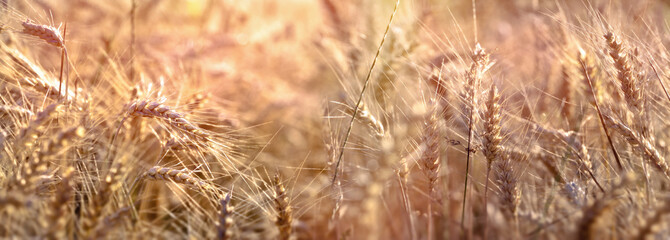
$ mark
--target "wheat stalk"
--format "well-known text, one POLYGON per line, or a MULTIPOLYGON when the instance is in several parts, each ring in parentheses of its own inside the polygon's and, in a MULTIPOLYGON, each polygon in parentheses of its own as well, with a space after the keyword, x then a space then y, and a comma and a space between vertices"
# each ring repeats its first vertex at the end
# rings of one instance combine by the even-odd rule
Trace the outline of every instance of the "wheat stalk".
POLYGON ((365 92, 369 84, 371 76, 382 49, 391 25, 400 4, 400 0, 397 0, 395 4, 394 9, 391 15, 383 36, 381 41, 377 49, 375 56, 367 74, 362 88, 361 90, 351 118, 344 138, 341 145, 341 149, 335 166, 335 170, 333 174, 332 182, 333 186, 336 182, 339 167, 341 163, 348 140, 350 136, 354 121, 356 116, 358 116, 365 92))
POLYGON ((589 65, 589 59, 586 54, 586 52, 580 49, 578 57, 578 61, 580 62, 581 69, 581 73, 586 82, 588 86, 589 91, 592 96, 592 102, 595 107, 602 127, 604 131, 611 149, 615 158, 619 170, 623 170, 623 166, 619 155, 615 147, 610 134, 606 123, 601 110, 597 93, 598 89, 594 86, 592 78, 593 74, 593 67, 589 65))
POLYGON ((474 132, 474 128, 477 124, 478 98, 479 87, 484 73, 491 67, 489 60, 489 56, 479 43, 477 43, 472 57, 473 61, 469 70, 466 74, 466 80, 465 89, 462 93, 462 96, 465 101, 464 108, 464 113, 469 116, 468 120, 469 124, 468 131, 468 138, 465 175, 462 207, 461 220, 461 228, 464 229, 465 225, 465 210, 467 199, 467 194, 469 173, 471 153, 471 145, 474 132))

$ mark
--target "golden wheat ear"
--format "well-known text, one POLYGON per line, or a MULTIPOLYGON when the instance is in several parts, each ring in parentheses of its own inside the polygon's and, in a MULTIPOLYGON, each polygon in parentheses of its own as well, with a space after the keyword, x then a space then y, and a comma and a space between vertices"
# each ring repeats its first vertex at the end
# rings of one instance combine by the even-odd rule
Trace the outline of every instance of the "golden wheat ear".
POLYGON ((282 182, 279 174, 276 174, 274 180, 275 189, 273 199, 277 213, 275 223, 279 231, 280 237, 279 239, 284 240, 290 239, 292 232, 293 211, 291 206, 289 200, 286 190, 282 182))
POLYGON ((233 235, 232 228, 234 224, 233 214, 234 210, 234 206, 231 206, 232 191, 226 194, 220 201, 220 210, 218 214, 219 220, 217 224, 217 238, 221 240, 233 239, 233 235))
POLYGON ((30 20, 27 20, 22 23, 23 28, 22 33, 33 36, 35 36, 46 41, 49 44, 61 48, 64 46, 64 42, 59 30, 58 29, 48 25, 42 25, 34 23, 30 20))
POLYGON ((157 118, 165 121, 172 126, 185 132, 198 136, 206 137, 207 134, 198 127, 186 119, 184 118, 184 114, 178 112, 167 106, 156 101, 142 100, 136 100, 138 101, 131 102, 126 110, 126 113, 131 116, 157 118))
POLYGON ((170 181, 188 186, 197 190, 201 190, 206 191, 214 188, 207 182, 202 180, 197 177, 193 176, 184 170, 178 170, 166 167, 154 166, 148 170, 145 174, 146 177, 156 180, 170 181))

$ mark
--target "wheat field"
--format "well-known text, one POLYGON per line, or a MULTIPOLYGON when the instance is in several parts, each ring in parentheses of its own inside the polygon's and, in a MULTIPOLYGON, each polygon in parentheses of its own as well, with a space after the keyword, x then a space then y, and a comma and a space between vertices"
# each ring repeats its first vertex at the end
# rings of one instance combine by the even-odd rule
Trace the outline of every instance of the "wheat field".
POLYGON ((0 0, 0 238, 5 239, 574 239, 669 239, 670 231, 670 167, 664 158, 670 155, 670 95, 665 85, 670 84, 670 0, 478 0, 462 1, 416 0, 133 0, 106 1, 80 0, 0 0))

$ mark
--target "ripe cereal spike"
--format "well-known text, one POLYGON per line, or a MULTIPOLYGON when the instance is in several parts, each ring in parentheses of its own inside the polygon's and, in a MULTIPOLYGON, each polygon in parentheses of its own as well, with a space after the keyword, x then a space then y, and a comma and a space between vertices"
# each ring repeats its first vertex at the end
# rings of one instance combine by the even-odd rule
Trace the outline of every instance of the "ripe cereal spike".
POLYGON ((52 26, 44 25, 37 24, 32 22, 32 21, 28 19, 22 23, 23 29, 22 33, 29 35, 35 36, 46 41, 47 43, 60 48, 64 46, 63 42, 63 38, 60 33, 60 31, 52 26))
POLYGON ((172 181, 178 183, 183 184, 196 189, 208 190, 213 188, 210 184, 196 177, 191 175, 184 170, 178 170, 166 167, 154 166, 148 170, 145 174, 146 177, 156 180, 172 181))

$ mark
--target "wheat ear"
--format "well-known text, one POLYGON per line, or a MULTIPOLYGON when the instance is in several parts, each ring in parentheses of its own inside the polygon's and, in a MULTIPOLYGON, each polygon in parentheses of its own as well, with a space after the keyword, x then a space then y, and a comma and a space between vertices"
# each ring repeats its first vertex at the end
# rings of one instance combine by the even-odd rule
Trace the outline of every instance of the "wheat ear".
POLYGON ((537 132, 549 135, 566 143, 571 150, 575 153, 579 160, 579 169, 582 173, 582 174, 590 176, 594 182, 602 192, 606 192, 600 183, 599 183, 592 170, 593 166, 587 147, 579 140, 576 133, 571 131, 567 131, 551 129, 545 128, 538 125, 535 125, 537 132))
POLYGON ((220 210, 218 214, 219 220, 217 224, 217 238, 221 240, 232 239, 233 234, 232 229, 234 223, 233 216, 234 208, 230 203, 232 195, 232 191, 224 196, 220 201, 220 210))
POLYGON ((438 191, 437 187, 440 167, 439 154, 439 139, 440 141, 439 132, 439 123, 436 110, 434 106, 425 124, 422 139, 425 148, 419 163, 421 163, 424 172, 428 178, 429 184, 429 190, 432 201, 439 201, 438 191))
POLYGON ((50 119, 51 115, 58 110, 60 104, 51 104, 36 114, 35 118, 29 122, 29 124, 24 128, 22 128, 16 138, 16 144, 20 146, 32 146, 33 142, 38 136, 41 126, 50 119))
POLYGON ((52 26, 33 23, 31 20, 27 20, 22 23, 23 29, 22 33, 29 35, 35 36, 46 41, 48 43, 61 49, 64 45, 63 38, 60 33, 60 31, 52 26))
MULTIPOLYGON (((42 172, 46 171, 47 163, 39 153, 34 156, 26 158, 22 163, 20 167, 20 171, 14 175, 14 181, 10 188, 15 187, 20 187, 22 191, 28 192, 34 190, 33 182, 42 172)), ((43 124, 49 119, 51 115, 58 108, 58 104, 52 104, 47 107, 36 115, 36 117, 24 128, 20 130, 15 142, 15 146, 30 147, 33 145, 38 136, 42 131, 41 129, 43 124)))
POLYGON ((617 70, 618 74, 617 78, 621 84, 621 89, 624 94, 627 105, 632 112, 639 114, 643 108, 642 92, 639 86, 638 80, 633 73, 633 68, 629 61, 628 56, 625 51, 626 51, 621 41, 611 32, 604 35, 606 42, 610 49, 609 53, 614 62, 614 65, 617 70))
POLYGON ((37 153, 38 157, 43 158, 56 155, 58 152, 66 148, 68 143, 73 140, 83 137, 85 131, 83 127, 77 126, 70 128, 66 129, 58 133, 55 138, 46 143, 42 149, 37 153))
POLYGON ((176 128, 195 135, 198 136, 206 136, 206 134, 198 127, 184 118, 184 115, 158 102, 146 100, 138 100, 130 103, 126 110, 126 113, 131 116, 158 118, 165 121, 172 126, 176 128))
POLYGON ((113 213, 108 215, 101 219, 101 223, 96 227, 95 232, 95 236, 104 236, 117 225, 122 222, 120 220, 127 216, 135 206, 139 204, 139 200, 133 205, 127 206, 120 208, 113 213))
POLYGON ((609 128, 613 129, 623 136, 626 140, 630 144, 637 150, 636 153, 651 162, 666 178, 670 178, 670 168, 667 164, 665 160, 652 143, 648 140, 641 134, 633 130, 624 124, 616 120, 609 116, 605 115, 605 119, 606 123, 609 128))
POLYGON ((66 238, 67 232, 66 227, 68 218, 67 217, 68 203, 72 197, 74 191, 73 184, 73 176, 75 172, 75 168, 69 167, 63 173, 62 179, 57 188, 56 193, 49 205, 50 206, 47 211, 47 218, 44 226, 47 231, 46 235, 47 239, 62 239, 66 238))
POLYGON ((111 195, 121 187, 123 174, 125 172, 126 162, 124 157, 113 162, 110 168, 104 177, 100 182, 96 192, 91 194, 91 199, 88 206, 85 208, 84 217, 81 226, 82 233, 85 238, 89 238, 96 239, 101 237, 100 234, 104 233, 104 229, 99 224, 102 217, 102 211, 109 201, 111 195))
POLYGON ((184 170, 178 170, 166 167, 154 166, 148 170, 145 174, 146 177, 156 180, 170 181, 188 186, 192 188, 204 191, 215 189, 209 183, 194 176, 193 176, 184 170))
MULTIPOLYGON (((356 117, 356 119, 360 121, 371 129, 374 130, 376 137, 380 137, 384 136, 384 127, 381 121, 378 120, 369 110, 366 104, 365 103, 361 103, 360 109, 356 117)), ((347 108, 347 113, 353 115, 354 113, 354 109, 352 108, 347 108)))
POLYGON ((485 183, 484 196, 484 236, 487 236, 488 218, 487 210, 488 208, 488 190, 489 180, 492 164, 494 162, 499 159, 502 139, 501 132, 501 113, 500 100, 501 98, 495 85, 491 84, 488 97, 486 103, 486 111, 483 118, 484 119, 483 148, 483 153, 487 160, 487 170, 485 183))
POLYGON ((428 229, 427 231, 428 239, 432 239, 434 233, 433 212, 432 210, 433 202, 440 202, 441 198, 439 195, 437 184, 438 185, 440 166, 441 166, 439 157, 440 153, 439 144, 440 139, 439 134, 440 133, 439 126, 439 120, 437 116, 437 106, 435 104, 429 114, 430 114, 425 124, 422 138, 423 144, 425 147, 419 163, 422 165, 423 171, 426 175, 429 183, 428 188, 430 195, 430 200, 428 204, 428 229))
POLYGON ((563 63, 561 69, 561 85, 559 89, 559 93, 558 96, 561 97, 562 105, 561 111, 567 122, 570 129, 573 127, 572 125, 574 117, 573 114, 573 105, 572 107, 573 96, 572 96, 574 85, 571 76, 570 69, 567 65, 567 63, 563 63))
POLYGON ((493 168, 495 168, 494 175, 500 189, 499 197, 503 208, 508 217, 512 218, 516 215, 520 200, 520 193, 518 189, 518 179, 514 171, 514 163, 517 159, 510 158, 510 154, 502 153, 500 159, 493 164, 493 168))
POLYGON ((0 191, 0 210, 3 210, 7 208, 21 208, 32 207, 33 201, 29 198, 22 192, 8 191, 0 191))
MULTIPOLYGON (((32 23, 29 19, 22 23, 23 29, 22 33, 29 35, 35 36, 46 41, 47 43, 56 47, 61 48, 61 63, 60 70, 59 85, 58 92, 60 93, 62 88, 63 78, 63 71, 65 62, 65 58, 67 58, 67 49, 65 48, 65 44, 64 39, 59 30, 51 26, 32 23)), ((66 81, 66 88, 65 92, 68 92, 68 85, 66 81)), ((67 29, 67 25, 66 23, 64 33, 67 29)))
POLYGON ((290 239, 292 232, 293 211, 291 206, 289 200, 286 190, 282 182, 279 174, 276 174, 274 180, 274 193, 273 197, 274 205, 277 214, 274 222, 278 229, 280 235, 279 239, 284 240, 290 239))
POLYGON ((9 114, 13 113, 16 114, 23 115, 31 117, 35 114, 30 110, 20 106, 12 105, 0 105, 0 112, 3 112, 9 114))

